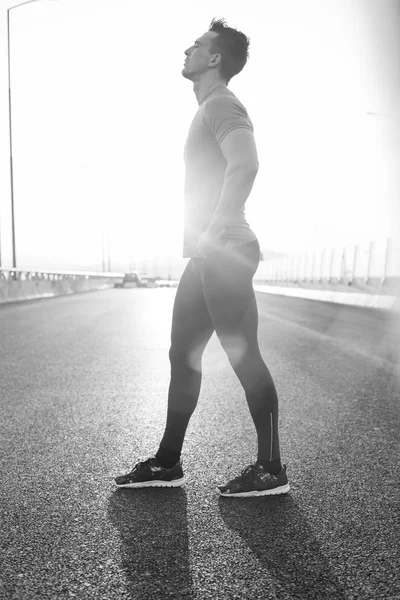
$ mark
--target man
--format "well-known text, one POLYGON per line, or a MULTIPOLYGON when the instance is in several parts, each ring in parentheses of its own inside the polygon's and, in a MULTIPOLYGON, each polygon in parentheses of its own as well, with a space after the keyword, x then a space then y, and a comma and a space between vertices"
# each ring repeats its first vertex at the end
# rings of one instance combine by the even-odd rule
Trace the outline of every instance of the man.
POLYGON ((258 314, 252 280, 260 259, 260 248, 256 237, 245 220, 244 205, 251 191, 258 169, 258 162, 252 123, 244 107, 227 86, 231 78, 242 70, 247 60, 249 41, 244 34, 227 26, 224 20, 213 20, 208 31, 188 49, 182 75, 192 81, 199 108, 192 122, 185 147, 185 203, 184 256, 190 258, 177 290, 173 312, 170 355, 171 371, 166 429, 155 457, 137 463, 130 473, 116 478, 118 487, 179 487, 185 482, 180 457, 186 429, 199 397, 201 381, 201 357, 210 337, 215 331, 244 390, 258 436, 258 455, 256 463, 243 469, 239 475, 225 485, 218 486, 217 491, 221 496, 238 497, 281 494, 290 491, 285 467, 281 465, 278 432, 278 401, 274 383, 260 353, 257 338, 258 314))

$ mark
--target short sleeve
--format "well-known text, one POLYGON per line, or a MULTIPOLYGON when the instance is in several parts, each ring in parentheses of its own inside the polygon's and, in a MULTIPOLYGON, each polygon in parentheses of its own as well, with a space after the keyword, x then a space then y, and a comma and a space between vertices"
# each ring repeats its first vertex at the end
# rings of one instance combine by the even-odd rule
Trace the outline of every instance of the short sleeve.
POLYGON ((210 100, 204 105, 203 112, 203 119, 206 126, 214 135, 218 144, 220 144, 227 134, 233 130, 240 128, 246 128, 253 132, 253 126, 245 108, 236 98, 228 96, 220 96, 210 100))

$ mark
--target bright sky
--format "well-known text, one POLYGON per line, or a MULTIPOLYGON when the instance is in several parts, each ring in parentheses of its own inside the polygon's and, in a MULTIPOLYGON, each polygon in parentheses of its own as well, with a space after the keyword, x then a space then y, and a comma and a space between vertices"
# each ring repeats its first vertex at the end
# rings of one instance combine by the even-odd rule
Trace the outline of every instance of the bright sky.
MULTIPOLYGON (((222 17, 251 37, 250 58, 244 70, 228 85, 246 106, 254 124, 261 168, 247 206, 247 216, 263 248, 290 253, 399 235, 400 90, 399 85, 399 14, 395 12, 396 0, 249 0, 201 0, 153 0, 149 3, 132 0, 42 0, 10 10, 11 34, 12 111, 17 254, 18 267, 101 268, 103 235, 110 238, 113 265, 124 268, 133 258, 182 255, 183 151, 186 134, 197 107, 191 83, 180 76, 186 47, 207 30, 212 17, 222 17)), ((6 9, 19 1, 0 0, 0 213, 2 264, 11 267, 6 9)))

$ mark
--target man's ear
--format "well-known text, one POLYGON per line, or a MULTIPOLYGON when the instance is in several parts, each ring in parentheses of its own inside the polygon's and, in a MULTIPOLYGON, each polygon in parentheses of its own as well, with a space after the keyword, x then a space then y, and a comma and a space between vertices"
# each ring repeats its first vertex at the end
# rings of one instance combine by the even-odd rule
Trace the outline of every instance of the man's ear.
POLYGON ((220 64, 221 60, 221 55, 219 54, 214 54, 210 60, 209 62, 209 66, 214 67, 218 66, 220 64))

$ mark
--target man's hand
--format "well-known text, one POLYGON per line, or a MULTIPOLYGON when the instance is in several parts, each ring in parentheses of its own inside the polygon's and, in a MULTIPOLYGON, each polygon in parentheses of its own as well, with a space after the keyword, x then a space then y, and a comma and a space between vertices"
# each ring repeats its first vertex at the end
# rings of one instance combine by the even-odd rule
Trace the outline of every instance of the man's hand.
POLYGON ((222 247, 221 237, 223 233, 223 229, 218 232, 218 233, 210 229, 206 229, 201 235, 198 241, 197 247, 197 251, 200 256, 204 257, 208 254, 212 252, 216 251, 222 247))

